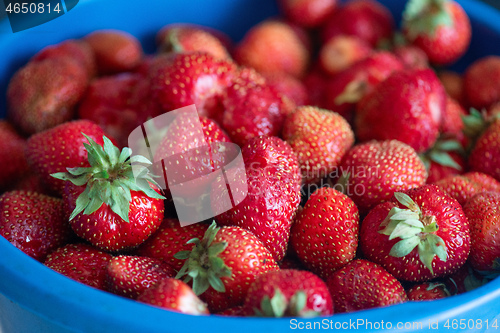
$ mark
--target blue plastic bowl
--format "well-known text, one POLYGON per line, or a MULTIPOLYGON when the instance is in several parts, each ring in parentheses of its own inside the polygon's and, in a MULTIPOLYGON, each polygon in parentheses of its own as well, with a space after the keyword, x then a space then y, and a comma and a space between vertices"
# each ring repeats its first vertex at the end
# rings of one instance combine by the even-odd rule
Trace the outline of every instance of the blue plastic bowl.
MULTIPOLYGON (((268 331, 277 332, 310 328, 315 329, 340 329, 364 331, 401 331, 436 332, 436 325, 442 331, 496 331, 500 325, 500 278, 480 288, 468 293, 433 302, 408 303, 394 306, 311 320, 295 319, 228 318, 215 316, 188 316, 152 307, 112 295, 83 285, 54 272, 27 256, 0 236, 0 333, 118 332, 192 332, 196 330, 207 332, 251 332, 268 331)), ((57 19, 35 28, 14 34, 6 21, 0 22, 0 49, 2 53, 0 64, 0 115, 5 116, 5 93, 8 82, 13 73, 43 46, 56 43, 68 38, 78 38, 96 29, 107 28, 123 29, 139 37, 147 52, 154 52, 154 34, 165 24, 175 22, 191 22, 210 26, 224 31, 236 40, 240 39, 245 31, 260 20, 278 13, 275 2, 270 0, 192 0, 188 2, 165 0, 131 1, 108 0, 104 1, 89 0, 81 2, 71 11, 57 19)), ((453 69, 460 71, 470 62, 480 57, 491 54, 500 55, 500 13, 485 5, 471 0, 459 0, 472 19, 473 37, 470 51, 453 69)), ((398 0, 381 0, 391 10, 398 22, 406 1, 398 0)))

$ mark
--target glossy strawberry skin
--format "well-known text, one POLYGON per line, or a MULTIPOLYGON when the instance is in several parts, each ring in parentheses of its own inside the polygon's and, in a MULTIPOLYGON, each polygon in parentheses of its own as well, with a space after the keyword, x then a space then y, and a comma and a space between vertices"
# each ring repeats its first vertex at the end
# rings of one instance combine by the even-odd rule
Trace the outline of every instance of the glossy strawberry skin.
POLYGON ((105 290, 106 268, 110 260, 112 259, 112 255, 106 253, 86 244, 70 244, 59 248, 50 254, 48 256, 44 263, 48 267, 59 273, 64 275, 74 280, 98 289, 105 290))
POLYGON ((435 183, 438 186, 448 195, 454 198, 463 206, 476 194, 487 191, 500 191, 500 182, 497 181, 492 177, 480 172, 469 172, 462 175, 451 176, 440 180, 435 183))
POLYGON ((310 270, 324 279, 328 278, 331 274, 354 259, 358 245, 359 227, 359 215, 358 210, 353 201, 343 193, 331 188, 320 188, 310 196, 302 211, 294 223, 292 229, 290 242, 298 257, 310 270))
POLYGON ((498 181, 500 181, 500 119, 497 119, 483 132, 475 144, 469 156, 469 165, 471 170, 481 172, 493 177, 498 181))
POLYGON ((0 173, 0 189, 4 190, 8 188, 8 186, 26 174, 29 169, 25 153, 26 141, 15 129, 11 124, 11 123, 5 120, 0 120, 0 160, 4 161, 8 161, 8 163, 3 163, 0 173))
POLYGON ((363 221, 361 228, 360 238, 361 250, 367 259, 381 265, 397 278, 406 281, 425 281, 432 278, 451 274, 456 271, 465 263, 470 251, 470 241, 469 224, 458 201, 448 196, 435 185, 425 185, 405 192, 420 207, 424 216, 435 216, 439 229, 434 233, 443 239, 447 250, 447 260, 443 261, 436 256, 432 260, 433 273, 423 265, 419 258, 418 252, 415 248, 406 256, 399 258, 389 255, 391 248, 401 239, 398 237, 390 241, 388 236, 378 232, 384 228, 380 224, 388 215, 389 211, 394 207, 404 207, 394 200, 380 204, 373 208, 363 221))
POLYGON ((7 239, 11 243, 28 255, 37 260, 42 262, 50 252, 67 243, 71 238, 72 234, 68 224, 63 213, 63 204, 62 200, 37 193, 28 191, 13 191, 3 193, 0 197, 0 235, 7 239))
POLYGON ((358 259, 353 261, 346 266, 333 273, 326 283, 330 291, 334 304, 335 313, 350 312, 377 307, 393 305, 407 301, 407 296, 400 282, 382 267, 375 263, 362 259, 358 259))

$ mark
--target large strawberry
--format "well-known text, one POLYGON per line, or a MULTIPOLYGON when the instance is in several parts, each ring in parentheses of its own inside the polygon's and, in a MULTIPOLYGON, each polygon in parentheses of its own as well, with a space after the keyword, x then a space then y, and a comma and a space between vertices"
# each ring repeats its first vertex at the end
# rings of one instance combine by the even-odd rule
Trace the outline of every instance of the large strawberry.
POLYGON ((487 191, 500 191, 500 182, 497 181, 492 177, 480 172, 469 172, 462 175, 458 175, 447 177, 436 182, 435 185, 439 186, 446 194, 454 198, 463 206, 476 194, 487 191))
POLYGON ((11 192, 6 192, 0 196, 0 234, 15 246, 30 256, 40 261, 44 260, 48 253, 65 244, 70 240, 71 232, 64 215, 63 204, 62 200, 37 193, 28 191, 13 191, 11 192))
POLYGON ((8 161, 8 163, 3 163, 0 173, 0 189, 5 190, 9 185, 25 175, 29 168, 28 167, 27 159, 25 154, 26 140, 20 136, 11 124, 5 120, 0 120, 0 161, 8 161))
MULTIPOLYGON (((243 194, 243 200, 236 206, 216 217, 217 222, 223 225, 234 225, 251 231, 267 246, 277 261, 281 260, 284 256, 286 251, 292 220, 300 201, 300 173, 295 155, 289 145, 279 138, 262 136, 251 139, 242 149, 242 153, 245 165, 248 188, 247 193, 233 193, 233 197, 243 194)), ((218 198, 228 191, 224 182, 222 186, 218 183, 213 186, 214 194, 212 199, 214 211, 222 211, 218 208, 224 203, 218 198)))
POLYGON ((146 166, 150 163, 147 159, 139 155, 131 156, 130 148, 124 148, 121 153, 107 137, 103 137, 104 143, 102 147, 90 138, 86 137, 89 143, 84 144, 90 166, 84 167, 68 168, 66 172, 55 173, 51 176, 59 179, 69 181, 66 185, 63 197, 68 210, 70 223, 76 234, 102 249, 110 251, 117 251, 122 249, 139 245, 158 229, 163 219, 164 207, 163 198, 146 166))
POLYGON ((282 317, 286 316, 301 317, 308 317, 325 316, 333 314, 333 305, 329 290, 323 281, 317 276, 310 272, 291 269, 286 269, 277 271, 270 271, 259 275, 250 286, 246 297, 244 306, 247 313, 252 313, 257 316, 272 317, 282 317))
POLYGON ((481 172, 493 177, 500 182, 500 119, 497 119, 490 125, 487 128, 481 135, 476 142, 470 154, 468 159, 471 170, 481 172))
POLYGON ((438 136, 443 114, 446 106, 446 97, 444 89, 439 80, 431 69, 411 69, 397 72, 381 83, 369 94, 359 102, 355 117, 355 125, 357 137, 361 142, 373 139, 380 140, 386 140, 395 139, 407 144, 420 153, 430 148, 435 142, 438 136))
POLYGON ((396 192, 392 201, 383 203, 373 208, 363 221, 361 228, 360 242, 362 250, 367 259, 380 264, 398 279, 409 281, 425 281, 433 278, 451 274, 456 271, 465 263, 470 251, 470 238, 468 222, 459 203, 454 199, 448 196, 435 185, 426 185, 404 192, 396 192))
POLYGON ((407 301, 407 296, 401 284, 397 279, 378 264, 362 259, 358 259, 353 261, 346 266, 333 273, 327 281, 327 285, 330 291, 334 304, 335 313, 349 312, 378 307, 402 303, 407 301))
POLYGON ((353 201, 344 194, 331 188, 320 188, 311 195, 300 214, 293 224, 290 242, 298 257, 311 271, 326 279, 335 271, 354 259, 358 245, 359 221, 359 215, 358 210, 353 201))
POLYGON ((192 281, 193 289, 196 295, 201 295, 201 299, 207 302, 210 310, 216 312, 242 304, 251 284, 259 274, 270 271, 280 270, 271 253, 254 234, 239 227, 226 227, 218 228, 214 221, 202 239, 194 238, 188 242, 195 245, 192 251, 181 251, 174 256, 179 259, 187 259, 176 277, 177 278, 185 277, 184 282, 192 281))
POLYGON ((431 63, 442 65, 446 65, 454 62, 462 56, 467 50, 469 46, 471 38, 471 27, 469 19, 462 7, 456 1, 450 0, 410 0, 407 5, 404 13, 403 28, 406 37, 415 45, 425 51, 428 56, 431 63))
POLYGON ((297 156, 304 183, 308 184, 315 183, 335 170, 344 155, 350 148, 354 142, 354 135, 350 126, 345 119, 337 113, 311 106, 298 107, 295 112, 288 116, 285 122, 283 130, 283 137, 290 145, 297 156))

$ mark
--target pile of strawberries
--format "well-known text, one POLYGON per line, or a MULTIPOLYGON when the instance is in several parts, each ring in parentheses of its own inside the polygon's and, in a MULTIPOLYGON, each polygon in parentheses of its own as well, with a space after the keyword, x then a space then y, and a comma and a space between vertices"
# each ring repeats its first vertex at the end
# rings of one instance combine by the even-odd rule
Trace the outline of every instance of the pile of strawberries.
MULTIPOLYGON (((246 316, 317 316, 391 305, 403 302, 443 298, 471 290, 494 278, 500 270, 500 56, 489 56, 471 63, 463 75, 442 69, 456 61, 467 51, 472 34, 469 18, 454 0, 409 0, 399 32, 389 11, 374 0, 280 0, 283 17, 265 20, 252 28, 236 46, 220 31, 190 24, 170 24, 157 33, 158 53, 146 56, 135 37, 120 31, 104 30, 42 49, 12 76, 7 92, 8 118, 0 122, 0 190, 0 234, 25 253, 54 270, 84 284, 128 298, 183 313, 246 316), (127 148, 129 133, 152 117, 195 103, 210 152, 210 162, 185 153, 186 179, 223 168, 226 158, 216 142, 238 143, 245 164, 248 193, 243 201, 211 220, 180 227, 170 191, 159 186, 150 161, 127 148)), ((200 144, 180 117, 169 126, 171 135, 160 142, 159 149, 180 155, 200 144)), ((212 207, 221 206, 220 188, 213 187, 212 207)))

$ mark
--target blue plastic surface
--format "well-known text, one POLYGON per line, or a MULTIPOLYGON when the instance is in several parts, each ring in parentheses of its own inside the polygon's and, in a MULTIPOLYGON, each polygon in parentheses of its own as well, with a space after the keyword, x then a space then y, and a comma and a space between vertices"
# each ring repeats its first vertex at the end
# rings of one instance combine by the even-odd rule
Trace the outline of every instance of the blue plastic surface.
MULTIPOLYGON (((193 332, 198 329, 207 332, 277 332, 310 328, 329 330, 342 328, 346 331, 374 331, 381 332, 390 325, 392 332, 436 332, 436 320, 440 331, 455 332, 466 326, 466 331, 495 332, 500 324, 500 278, 472 292, 429 303, 411 303, 348 314, 338 314, 331 317, 307 320, 239 318, 226 318, 214 316, 189 316, 158 309, 87 287, 54 272, 27 256, 0 237, 0 333, 129 332, 193 332), (397 329, 399 322, 404 326, 402 330, 397 329), (444 327, 448 319, 449 328, 444 327)), ((137 36, 142 42, 147 52, 154 52, 154 35, 164 24, 175 22, 190 22, 207 25, 223 30, 235 39, 239 39, 248 28, 260 20, 277 14, 276 4, 270 0, 192 0, 188 2, 165 0, 133 1, 113 0, 82 0, 72 11, 53 21, 29 30, 13 34, 6 19, 0 23, 0 115, 5 116, 5 93, 8 81, 12 74, 43 46, 56 43, 68 38, 78 38, 95 29, 112 28, 125 30, 137 36)), ((460 1, 472 19, 473 39, 469 53, 452 68, 460 71, 473 60, 489 54, 500 54, 500 13, 485 5, 471 0, 460 1)), ((405 0, 383 0, 399 22, 405 0)))

